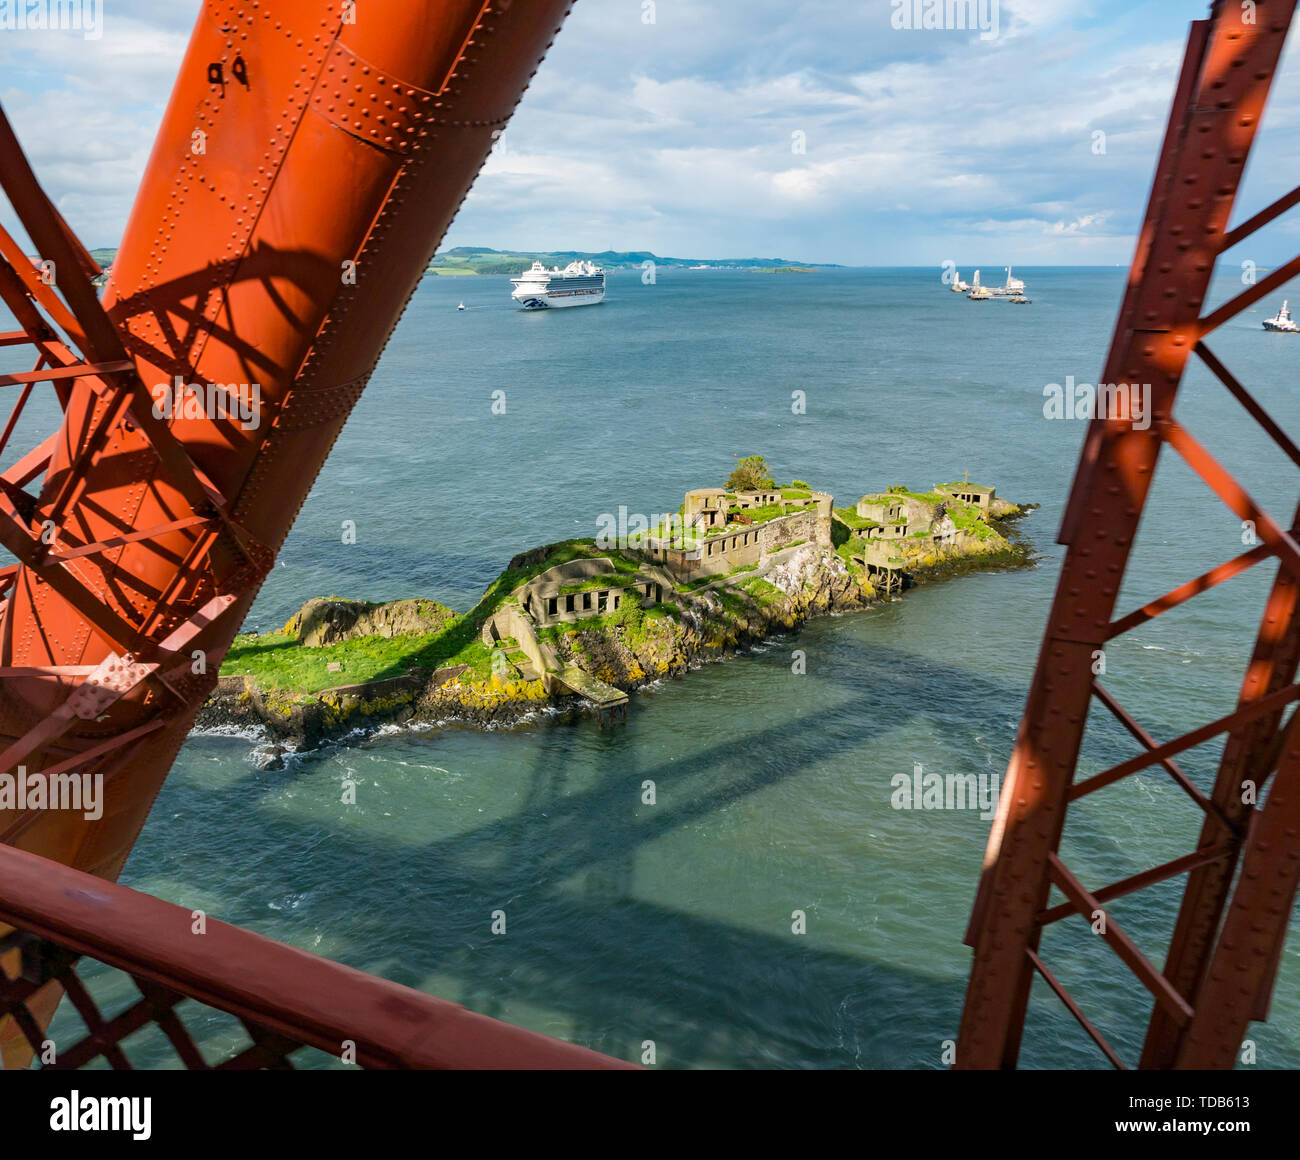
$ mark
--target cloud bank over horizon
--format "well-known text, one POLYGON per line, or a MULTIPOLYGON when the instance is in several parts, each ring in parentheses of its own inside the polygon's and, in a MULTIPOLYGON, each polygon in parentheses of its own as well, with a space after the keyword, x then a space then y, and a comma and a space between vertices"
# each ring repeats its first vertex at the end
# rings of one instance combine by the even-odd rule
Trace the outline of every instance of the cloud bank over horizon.
MULTIPOLYGON (((1186 0, 1003 0, 995 6, 997 31, 896 29, 901 0, 587 0, 579 1, 444 242, 524 250, 638 250, 701 259, 758 256, 857 265, 1127 264, 1142 215, 1190 20, 1204 15, 1204 5, 1186 0)), ((132 0, 130 7, 104 4, 102 36, 0 29, 0 96, 46 189, 89 246, 113 246, 120 237, 199 5, 197 0, 132 0)), ((1258 144, 1275 163, 1300 155, 1300 85, 1293 37, 1258 144)), ((1248 174, 1242 203, 1255 209, 1300 183, 1292 161, 1287 173, 1271 168, 1248 174)), ((1266 267, 1295 253, 1300 223, 1283 219, 1253 243, 1251 258, 1266 267)))

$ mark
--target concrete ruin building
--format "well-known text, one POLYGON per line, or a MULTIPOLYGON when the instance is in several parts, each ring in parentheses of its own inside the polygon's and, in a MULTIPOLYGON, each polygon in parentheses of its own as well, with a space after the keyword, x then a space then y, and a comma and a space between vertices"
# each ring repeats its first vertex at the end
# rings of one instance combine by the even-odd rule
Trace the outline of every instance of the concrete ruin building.
POLYGON ((687 492, 680 516, 624 545, 614 556, 583 556, 553 566, 527 580, 512 591, 482 629, 483 644, 495 650, 504 645, 511 665, 525 679, 543 679, 548 692, 568 688, 607 706, 623 706, 627 696, 564 663, 541 631, 559 625, 681 599, 683 587, 741 570, 758 572, 760 564, 776 564, 806 544, 832 551, 832 495, 810 489, 794 487, 732 493, 718 487, 687 492))
POLYGON ((702 488, 687 492, 680 512, 604 555, 583 556, 551 566, 517 586, 483 628, 483 642, 490 647, 509 643, 516 668, 526 677, 542 676, 548 685, 572 683, 578 675, 563 668, 541 630, 682 599, 685 594, 737 573, 759 575, 805 546, 830 552, 848 540, 846 559, 864 569, 874 584, 888 592, 902 587, 909 562, 919 555, 960 548, 973 533, 959 528, 948 509, 969 515, 989 513, 995 501, 995 489, 966 483, 939 486, 925 496, 896 489, 859 498, 854 509, 833 509, 833 496, 801 484, 748 491, 702 488))
POLYGON ((730 492, 722 488, 704 488, 686 492, 680 527, 654 529, 646 540, 642 552, 683 580, 723 574, 740 567, 753 566, 785 549, 810 544, 832 550, 832 495, 811 489, 793 488, 730 492))
POLYGON ((973 509, 973 514, 981 517, 996 513, 996 489, 983 485, 960 482, 935 486, 927 495, 906 492, 900 489, 860 497, 854 509, 855 520, 839 517, 859 550, 850 552, 850 559, 864 568, 873 581, 890 590, 897 586, 905 573, 908 561, 905 549, 940 554, 970 545, 976 533, 958 526, 952 515, 973 509))
POLYGON ((993 508, 996 498, 996 488, 965 482, 957 482, 935 486, 935 491, 944 494, 951 495, 955 500, 975 506, 985 515, 993 508))

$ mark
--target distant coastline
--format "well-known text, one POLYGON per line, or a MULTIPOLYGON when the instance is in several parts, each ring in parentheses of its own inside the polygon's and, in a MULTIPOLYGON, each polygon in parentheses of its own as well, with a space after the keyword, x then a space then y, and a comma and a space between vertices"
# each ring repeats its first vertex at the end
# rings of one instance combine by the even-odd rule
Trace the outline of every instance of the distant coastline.
POLYGON ((660 269, 749 271, 765 273, 786 272, 810 273, 820 269, 844 269, 836 264, 800 262, 777 258, 733 258, 707 259, 660 256, 648 251, 614 251, 592 252, 569 251, 543 252, 504 251, 481 247, 456 247, 436 254, 426 269, 426 274, 439 276, 508 275, 518 274, 538 260, 548 267, 563 267, 574 261, 590 261, 608 270, 644 270, 647 262, 660 269))

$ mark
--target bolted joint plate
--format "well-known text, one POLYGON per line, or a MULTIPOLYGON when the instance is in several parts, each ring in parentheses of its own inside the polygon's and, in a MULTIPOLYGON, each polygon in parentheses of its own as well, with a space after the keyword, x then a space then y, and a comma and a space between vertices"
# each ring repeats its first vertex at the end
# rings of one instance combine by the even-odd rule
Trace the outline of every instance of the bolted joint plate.
POLYGON ((95 720, 110 706, 137 687, 157 669, 159 665, 136 662, 129 654, 123 658, 111 653, 70 696, 67 705, 75 716, 83 720, 95 720))
POLYGON ((377 147, 398 155, 407 155, 417 148, 427 133, 425 126, 433 110, 436 95, 416 86, 404 83, 358 57, 340 41, 335 41, 311 98, 310 107, 334 126, 377 147))

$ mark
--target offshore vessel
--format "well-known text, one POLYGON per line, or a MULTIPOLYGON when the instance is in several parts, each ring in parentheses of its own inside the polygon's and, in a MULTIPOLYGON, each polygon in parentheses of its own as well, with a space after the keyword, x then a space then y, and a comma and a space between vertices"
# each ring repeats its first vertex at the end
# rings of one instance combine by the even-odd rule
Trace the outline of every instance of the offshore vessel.
POLYGON ((1006 283, 1001 287, 991 288, 990 292, 993 296, 1011 298, 1024 295, 1025 287, 1024 281, 1013 276, 1011 267, 1006 267, 1006 283))
POLYGON ((1284 301, 1277 315, 1262 322, 1263 328, 1270 331, 1292 333, 1300 332, 1300 327, 1293 321, 1287 300, 1284 301))
POLYGON ((540 261, 535 261, 530 269, 518 277, 511 279, 514 289, 511 296, 525 311, 599 304, 604 301, 606 275, 604 270, 590 262, 579 260, 571 263, 562 270, 557 267, 548 270, 540 261))
POLYGON ((970 291, 967 295, 969 300, 978 301, 984 301, 991 300, 994 296, 993 292, 981 284, 980 277, 980 270, 975 270, 973 281, 970 291))

